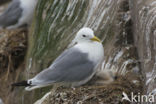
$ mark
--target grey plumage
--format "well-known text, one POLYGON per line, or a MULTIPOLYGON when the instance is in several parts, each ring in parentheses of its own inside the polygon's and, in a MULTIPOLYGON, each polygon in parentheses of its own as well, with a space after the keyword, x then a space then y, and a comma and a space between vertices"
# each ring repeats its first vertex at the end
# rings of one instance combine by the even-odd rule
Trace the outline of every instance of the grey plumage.
POLYGON ((0 27, 4 28, 8 26, 13 25, 17 23, 22 14, 22 8, 20 6, 20 1, 18 0, 13 0, 9 6, 4 12, 4 13, 0 15, 0 27))
POLYGON ((33 78, 26 81, 28 83, 25 83, 25 81, 12 84, 14 86, 28 86, 24 89, 28 91, 29 91, 34 89, 44 87, 50 85, 56 85, 71 86, 71 87, 75 86, 79 86, 84 84, 88 82, 95 74, 99 65, 103 58, 104 54, 103 47, 101 41, 96 36, 95 37, 93 32, 90 28, 84 27, 78 31, 77 35, 74 40, 74 44, 76 40, 76 42, 78 43, 71 46, 60 55, 51 65, 51 66, 44 70, 38 74, 33 78))
POLYGON ((88 55, 87 53, 83 53, 78 50, 79 49, 74 48, 70 48, 70 49, 65 50, 53 63, 49 68, 45 69, 41 72, 38 74, 33 78, 27 81, 24 81, 12 84, 14 86, 27 86, 26 89, 27 90, 31 90, 37 88, 46 86, 50 85, 54 83, 59 83, 64 85, 64 83, 66 83, 65 86, 77 86, 81 85, 85 83, 91 78, 95 71, 94 70, 95 66, 96 66, 94 62, 93 62, 88 59, 88 55), (25 83, 26 82, 28 83, 25 83))
POLYGON ((71 48, 62 53, 54 62, 51 66, 40 73, 34 78, 32 85, 42 85, 60 82, 78 82, 87 78, 88 78, 88 76, 92 75, 94 66, 94 63, 90 61, 89 62, 88 55, 86 53, 82 53, 78 50, 74 48, 71 48))

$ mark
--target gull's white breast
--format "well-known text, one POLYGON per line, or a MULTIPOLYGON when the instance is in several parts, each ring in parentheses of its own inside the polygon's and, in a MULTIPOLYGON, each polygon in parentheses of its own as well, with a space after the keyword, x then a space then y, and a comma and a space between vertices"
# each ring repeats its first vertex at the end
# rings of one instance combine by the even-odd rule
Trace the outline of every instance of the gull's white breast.
POLYGON ((34 10, 36 6, 38 0, 20 0, 21 4, 20 3, 22 10, 23 8, 22 17, 20 20, 20 22, 27 22, 29 24, 31 22, 34 12, 34 10))
POLYGON ((82 43, 77 43, 79 44, 75 45, 75 48, 78 48, 81 52, 89 54, 88 55, 88 59, 92 61, 97 64, 98 63, 101 61, 102 61, 104 54, 104 50, 102 44, 98 42, 84 42, 82 43))

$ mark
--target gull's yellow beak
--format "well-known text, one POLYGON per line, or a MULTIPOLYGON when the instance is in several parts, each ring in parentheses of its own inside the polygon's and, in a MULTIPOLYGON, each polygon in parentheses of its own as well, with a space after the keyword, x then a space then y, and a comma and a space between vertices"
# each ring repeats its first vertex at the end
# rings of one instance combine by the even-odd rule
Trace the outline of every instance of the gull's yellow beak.
POLYGON ((90 39, 93 41, 101 42, 101 41, 98 37, 94 36, 94 37, 90 39))

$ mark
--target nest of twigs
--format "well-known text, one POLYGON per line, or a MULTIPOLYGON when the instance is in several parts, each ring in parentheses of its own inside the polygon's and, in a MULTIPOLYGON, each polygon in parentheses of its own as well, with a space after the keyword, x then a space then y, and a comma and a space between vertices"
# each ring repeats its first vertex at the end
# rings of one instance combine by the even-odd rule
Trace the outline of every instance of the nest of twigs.
POLYGON ((11 71, 17 68, 21 63, 22 62, 23 62, 25 54, 26 54, 27 44, 27 32, 28 34, 27 30, 23 29, 19 29, 15 30, 0 30, 0 73, 6 72, 6 69, 9 69, 11 71))
POLYGON ((51 93, 41 104, 78 104, 130 104, 130 102, 123 100, 125 101, 122 101, 122 97, 123 97, 122 93, 125 92, 130 98, 131 92, 135 92, 133 93, 136 94, 142 90, 142 82, 140 78, 136 75, 133 73, 127 73, 126 75, 122 76, 118 76, 116 80, 109 84, 100 85, 96 85, 92 83, 92 85, 85 85, 81 87, 75 88, 66 88, 60 87, 54 92, 56 93, 51 93), (138 81, 136 82, 134 84, 134 81, 138 81))

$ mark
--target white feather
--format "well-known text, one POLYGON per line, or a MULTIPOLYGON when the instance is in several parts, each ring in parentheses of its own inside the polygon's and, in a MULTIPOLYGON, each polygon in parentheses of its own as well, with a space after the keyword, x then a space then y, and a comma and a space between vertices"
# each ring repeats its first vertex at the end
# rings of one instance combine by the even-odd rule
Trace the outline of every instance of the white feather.
POLYGON ((23 11, 22 10, 22 14, 21 19, 20 17, 18 23, 14 24, 16 25, 12 25, 8 27, 6 28, 8 29, 14 29, 19 27, 20 26, 25 24, 30 25, 32 21, 34 14, 35 8, 37 4, 38 0, 19 0, 20 2, 20 7, 21 7, 23 11))

